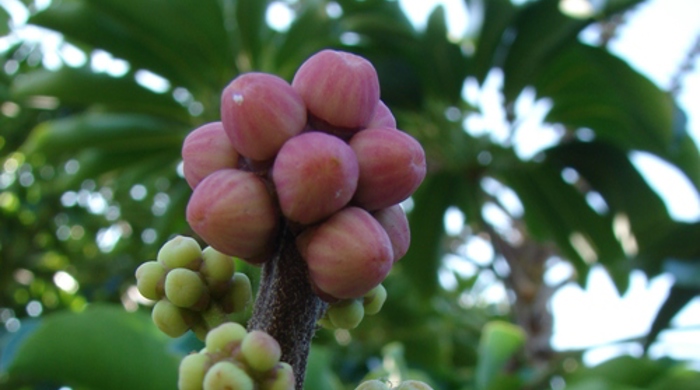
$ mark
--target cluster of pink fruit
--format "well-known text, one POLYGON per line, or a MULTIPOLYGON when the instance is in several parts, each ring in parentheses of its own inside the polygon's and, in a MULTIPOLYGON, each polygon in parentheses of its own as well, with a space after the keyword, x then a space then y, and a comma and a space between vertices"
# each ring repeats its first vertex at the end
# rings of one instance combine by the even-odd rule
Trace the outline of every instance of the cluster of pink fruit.
POLYGON ((185 140, 182 151, 185 177, 194 191, 187 208, 187 220, 194 231, 216 250, 259 265, 270 259, 281 225, 294 229, 297 248, 308 266, 310 282, 319 297, 329 302, 360 299, 384 281, 394 262, 406 253, 410 239, 407 218, 400 204, 414 192, 426 175, 425 153, 417 141, 397 128, 393 115, 379 97, 379 83, 375 69, 366 59, 353 54, 325 49, 306 60, 297 71, 291 84, 274 75, 253 72, 239 75, 222 92, 221 122, 210 123, 194 130, 185 140))

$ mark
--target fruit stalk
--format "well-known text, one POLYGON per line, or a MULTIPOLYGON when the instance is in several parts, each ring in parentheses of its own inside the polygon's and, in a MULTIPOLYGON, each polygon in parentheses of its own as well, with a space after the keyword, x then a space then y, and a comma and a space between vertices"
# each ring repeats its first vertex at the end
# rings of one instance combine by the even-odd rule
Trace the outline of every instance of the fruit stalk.
POLYGON ((283 229, 277 251, 271 260, 263 265, 258 295, 256 299, 252 317, 248 324, 248 330, 263 330, 276 339, 280 345, 282 352, 281 360, 286 362, 292 366, 296 382, 296 390, 302 390, 311 341, 317 328, 317 321, 325 310, 326 304, 313 291, 308 279, 307 267, 296 247, 294 234, 286 224, 283 229))

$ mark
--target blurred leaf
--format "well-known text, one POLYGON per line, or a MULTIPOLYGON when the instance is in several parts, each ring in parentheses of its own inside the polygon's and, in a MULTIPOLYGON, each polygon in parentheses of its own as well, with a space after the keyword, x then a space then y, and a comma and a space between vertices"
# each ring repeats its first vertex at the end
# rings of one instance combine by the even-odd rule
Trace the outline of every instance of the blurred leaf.
POLYGON ((95 104, 101 104, 116 110, 132 110, 145 113, 160 115, 188 123, 190 122, 190 116, 186 108, 179 104, 168 94, 159 94, 138 85, 132 77, 121 77, 117 78, 102 74, 95 73, 85 68, 78 69, 64 67, 57 71, 40 70, 25 74, 15 79, 12 89, 14 99, 30 99, 36 96, 50 96, 58 98, 61 106, 81 106, 85 107, 95 104))
POLYGON ((172 148, 178 151, 187 132, 182 126, 151 116, 128 113, 87 113, 42 123, 33 130, 21 150, 28 155, 38 153, 53 157, 88 148, 100 148, 106 151, 130 151, 156 149, 166 147, 172 148))
POLYGON ((10 16, 8 12, 4 7, 0 6, 0 36, 2 36, 7 35, 10 31, 10 16))
POLYGON ((513 39, 513 30, 509 29, 509 25, 516 14, 516 8, 510 0, 490 0, 483 2, 484 11, 482 25, 478 38, 472 66, 470 73, 476 77, 479 82, 482 84, 490 70, 495 66, 499 66, 503 63, 506 52, 502 46, 505 42, 513 39))
POLYGON ((506 322, 498 321, 493 321, 486 324, 483 329, 479 347, 479 359, 477 363, 475 383, 477 390, 516 388, 518 387, 510 387, 510 381, 504 381, 497 378, 504 375, 503 370, 507 364, 524 345, 526 336, 524 331, 520 327, 506 322))
MULTIPOLYGON (((675 316, 679 312, 694 298, 700 294, 700 278, 696 278, 696 287, 688 287, 675 283, 671 288, 666 299, 657 313, 651 326, 651 328, 646 337, 644 345, 645 352, 654 342, 660 333, 669 326, 671 321, 675 316)), ((696 277, 700 275, 700 266, 696 266, 694 270, 696 277)))
POLYGON ((253 68, 259 68, 259 60, 262 48, 263 37, 265 32, 269 33, 270 31, 265 22, 265 15, 269 1, 267 0, 238 0, 236 3, 236 20, 242 48, 248 56, 248 60, 250 61, 253 68))
POLYGON ((304 385, 304 389, 313 390, 319 389, 330 390, 343 390, 339 380, 332 370, 332 355, 328 348, 313 344, 309 356, 304 385))
POLYGON ((442 244, 442 238, 444 234, 444 227, 443 220, 446 209, 454 203, 453 195, 454 185, 458 186, 463 182, 448 172, 428 176, 413 197, 415 206, 409 215, 409 225, 411 229, 411 244, 408 252, 401 261, 401 265, 405 270, 415 287, 425 299, 432 296, 438 289, 437 271, 440 265, 444 248, 442 244))
POLYGON ((685 116, 678 108, 671 97, 660 90, 651 81, 635 71, 626 63, 603 49, 573 42, 542 68, 535 84, 538 94, 552 98, 553 106, 546 118, 547 122, 560 123, 574 129, 583 128, 593 129, 597 139, 612 143, 625 150, 644 150, 655 154, 679 167, 688 177, 696 188, 700 190, 700 155, 692 140, 687 133, 685 116))
MULTIPOLYGON (((635 386, 639 388, 645 388, 658 378, 662 377, 674 364, 671 360, 653 360, 646 358, 637 358, 625 355, 611 359, 591 368, 585 368, 577 371, 570 377, 566 379, 567 383, 576 384, 581 383, 581 386, 593 378, 599 378, 598 380, 609 383, 605 388, 613 389, 624 388, 618 386, 635 386)), ((580 387, 588 389, 589 387, 580 387)))
POLYGON ((134 0, 76 0, 74 1, 54 2, 49 8, 31 17, 29 23, 55 30, 78 42, 102 49, 128 61, 133 69, 147 69, 168 79, 172 84, 189 86, 214 85, 218 87, 222 82, 222 73, 231 74, 225 69, 232 61, 230 52, 220 49, 228 46, 222 23, 213 22, 222 19, 217 3, 212 0, 205 0, 194 3, 188 0, 175 0, 166 2, 134 0))
POLYGON ((167 352, 168 339, 157 331, 149 316, 143 313, 127 313, 119 306, 91 306, 84 312, 79 314, 66 312, 58 313, 43 318, 40 325, 22 341, 8 369, 10 389, 19 388, 24 384, 44 384, 65 385, 107 390, 138 389, 151 390, 158 389, 169 390, 176 387, 179 357, 167 352))

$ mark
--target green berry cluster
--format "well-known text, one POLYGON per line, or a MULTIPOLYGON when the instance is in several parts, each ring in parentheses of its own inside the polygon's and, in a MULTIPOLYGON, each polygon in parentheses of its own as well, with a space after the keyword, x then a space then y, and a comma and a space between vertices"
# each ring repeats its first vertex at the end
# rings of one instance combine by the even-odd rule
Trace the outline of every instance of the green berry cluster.
POLYGON ((247 390, 294 390, 295 380, 292 368, 288 363, 280 362, 281 350, 276 340, 266 333, 258 330, 247 332, 244 327, 237 323, 229 322, 212 329, 205 338, 205 348, 198 353, 193 353, 185 357, 180 364, 178 390, 222 390, 226 389, 247 390))
POLYGON ((431 386, 423 382, 414 380, 409 380, 399 383, 396 387, 392 387, 384 381, 375 379, 366 381, 360 384, 355 390, 433 390, 431 386))
POLYGON ((328 329, 353 329, 357 327, 365 315, 373 315, 378 313, 386 300, 387 294, 386 290, 381 283, 361 297, 356 299, 348 299, 336 301, 329 304, 327 309, 323 316, 319 321, 319 325, 328 329))
POLYGON ((177 337, 192 329, 199 338, 203 340, 210 329, 228 320, 228 315, 242 311, 251 300, 252 294, 250 279, 244 274, 235 272, 235 264, 233 258, 210 247, 202 249, 197 241, 191 237, 177 236, 164 244, 158 252, 157 260, 143 263, 136 271, 137 287, 140 293, 146 298, 157 301, 152 312, 153 320, 160 330, 172 337, 177 337))

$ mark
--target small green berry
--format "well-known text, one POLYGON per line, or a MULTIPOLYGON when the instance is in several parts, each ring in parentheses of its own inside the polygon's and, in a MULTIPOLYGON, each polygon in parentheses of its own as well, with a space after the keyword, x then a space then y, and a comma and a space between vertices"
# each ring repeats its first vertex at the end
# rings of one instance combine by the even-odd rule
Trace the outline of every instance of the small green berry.
POLYGON ((362 382, 355 390, 390 390, 390 387, 383 382, 379 380, 373 379, 375 380, 370 380, 362 382))
POLYGON ((243 340, 247 333, 246 329, 240 324, 232 322, 228 322, 223 324, 222 324, 208 332, 205 339, 205 343, 207 351, 213 353, 222 351, 230 344, 239 342, 243 340))
POLYGON ((233 277, 235 270, 235 265, 232 257, 218 251, 211 247, 206 247, 202 252, 203 263, 200 270, 209 284, 214 283, 228 282, 233 277))
POLYGON ((373 315, 378 313, 381 309, 387 297, 387 292, 385 288, 380 284, 368 292, 364 297, 363 302, 365 314, 369 315, 373 315))
POLYGON ((208 367, 210 363, 209 358, 206 354, 193 353, 184 357, 179 366, 178 385, 178 390, 203 390, 203 381, 208 367))
POLYGON ((164 278, 166 271, 162 264, 156 261, 149 261, 142 264, 136 269, 135 274, 137 281, 137 288, 139 291, 145 298, 153 300, 158 300, 162 298, 164 293, 163 288, 164 278))
POLYGON ((199 274, 191 270, 183 268, 177 268, 168 272, 165 281, 165 295, 174 305, 184 308, 191 308, 201 301, 208 292, 206 287, 199 274))
POLYGON ((157 327, 163 332, 169 336, 174 338, 183 335, 190 327, 186 318, 187 315, 185 311, 166 300, 160 300, 154 305, 152 312, 152 318, 157 327))
POLYGON ((279 362, 263 381, 260 388, 262 390, 294 390, 295 386, 295 379, 292 367, 285 362, 279 362))
POLYGON ((252 288, 250 280, 244 273, 236 272, 231 282, 230 288, 226 295, 221 300, 221 304, 224 312, 229 313, 239 312, 243 311, 252 299, 252 288))
POLYGON ((212 366, 206 374, 204 378, 203 386, 203 390, 254 390, 254 385, 253 381, 247 373, 233 363, 226 361, 220 361, 212 366))
POLYGON ((253 330, 244 337, 241 346, 241 352, 243 357, 250 367, 259 372, 263 372, 273 369, 278 362, 281 356, 281 349, 279 343, 271 336, 263 331, 253 330))
POLYGON ((331 322, 336 328, 345 329, 353 329, 357 327, 364 317, 364 307, 360 300, 351 299, 332 304, 328 308, 328 316, 331 322))
POLYGON ((164 244, 159 251, 156 259, 168 269, 179 268, 187 268, 196 269, 202 254, 201 248, 196 240, 191 237, 177 236, 164 244))

